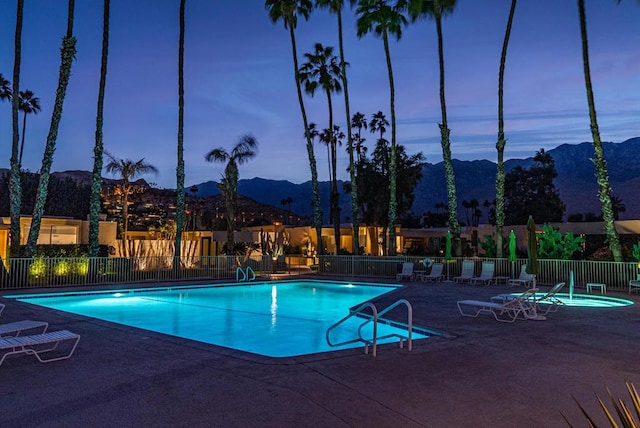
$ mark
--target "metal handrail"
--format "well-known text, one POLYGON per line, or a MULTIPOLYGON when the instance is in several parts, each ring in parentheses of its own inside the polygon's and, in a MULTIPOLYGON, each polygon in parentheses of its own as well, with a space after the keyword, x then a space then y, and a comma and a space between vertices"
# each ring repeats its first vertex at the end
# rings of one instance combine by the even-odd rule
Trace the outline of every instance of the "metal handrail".
POLYGON ((343 318, 329 327, 326 332, 326 340, 329 346, 339 346, 357 342, 361 342, 365 344, 365 354, 368 354, 369 345, 372 345, 372 356, 377 357, 377 343, 379 339, 383 339, 391 337, 396 337, 400 339, 400 348, 403 348, 403 340, 407 340, 408 344, 408 350, 412 351, 412 305, 405 299, 400 299, 379 313, 375 305, 369 302, 363 304, 343 318), (408 335, 404 336, 396 333, 393 333, 379 337, 377 335, 378 317, 401 304, 406 304, 408 313, 408 335), (368 318, 358 327, 358 337, 354 339, 349 340, 338 343, 332 343, 330 339, 330 332, 336 328, 348 319, 358 315, 364 315, 368 318), (363 327, 373 321, 373 336, 371 341, 362 337, 362 331, 363 327), (372 315, 367 314, 362 311, 366 308, 372 309, 372 315))

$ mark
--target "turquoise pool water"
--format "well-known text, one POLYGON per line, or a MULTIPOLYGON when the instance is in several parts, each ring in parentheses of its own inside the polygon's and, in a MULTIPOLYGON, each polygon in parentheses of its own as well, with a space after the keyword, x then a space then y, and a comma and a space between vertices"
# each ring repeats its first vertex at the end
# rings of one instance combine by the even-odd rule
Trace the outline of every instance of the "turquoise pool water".
MULTIPOLYGON (((166 334, 272 357, 294 356, 364 346, 359 343, 330 348, 325 339, 326 329, 347 315, 352 307, 392 290, 395 286, 383 284, 333 283, 318 281, 285 281, 239 285, 194 286, 79 293, 58 293, 31 295, 7 296, 24 302, 166 334)), ((354 338, 358 327, 364 321, 354 317, 331 334, 332 342, 337 343, 354 338)), ((401 329, 379 323, 378 337, 401 329)), ((414 329, 413 339, 427 338, 428 332, 414 329)), ((371 335, 371 327, 363 336, 371 335)))

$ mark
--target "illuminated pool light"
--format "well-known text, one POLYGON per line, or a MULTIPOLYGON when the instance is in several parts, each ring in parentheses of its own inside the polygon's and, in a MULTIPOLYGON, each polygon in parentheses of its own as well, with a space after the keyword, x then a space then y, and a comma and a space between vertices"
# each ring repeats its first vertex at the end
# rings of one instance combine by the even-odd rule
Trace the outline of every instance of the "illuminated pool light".
MULTIPOLYGON (((559 293, 554 296, 555 297, 567 306, 576 307, 610 308, 617 307, 624 307, 633 305, 635 302, 625 299, 612 297, 587 294, 574 294, 571 296, 567 293, 559 293)), ((543 293, 537 293, 537 297, 542 297, 546 293, 542 292, 543 293)), ((522 293, 511 293, 515 296, 519 296, 522 293)), ((550 302, 542 301, 541 304, 549 304, 550 302)))

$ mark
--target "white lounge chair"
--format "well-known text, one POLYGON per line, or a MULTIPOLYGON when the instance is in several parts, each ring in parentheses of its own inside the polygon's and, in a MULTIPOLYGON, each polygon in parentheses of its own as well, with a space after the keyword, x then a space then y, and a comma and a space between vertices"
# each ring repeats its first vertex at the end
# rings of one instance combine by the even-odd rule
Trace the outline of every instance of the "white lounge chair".
POLYGON ((473 260, 463 260, 462 264, 462 268, 461 275, 453 278, 454 282, 459 283, 466 282, 470 280, 474 277, 474 273, 475 263, 473 260))
POLYGON ((637 290, 635 291, 640 290, 640 274, 638 274, 636 280, 630 280, 629 283, 629 293, 630 295, 632 291, 637 290))
POLYGON ((535 307, 529 300, 532 294, 538 290, 532 289, 515 298, 501 303, 492 301, 466 300, 456 302, 461 315, 469 317, 477 317, 481 314, 488 314, 493 315, 496 320, 502 322, 513 322, 520 317, 524 319, 529 319, 544 320, 546 317, 536 314, 535 307))
POLYGON ((33 355, 42 363, 57 361, 70 358, 75 351, 81 336, 66 330, 60 330, 62 331, 50 332, 34 335, 0 338, 0 353, 1 351, 0 366, 8 356, 18 354, 33 355), (42 355, 57 349, 60 344, 65 342, 69 342, 70 350, 64 353, 57 353, 53 356, 43 358, 42 355))
POLYGON ((397 274, 396 277, 397 280, 407 279, 411 279, 413 276, 413 267, 414 267, 413 263, 409 262, 405 262, 402 266, 402 272, 397 274))
POLYGON ((13 322, 4 324, 0 324, 0 337, 9 336, 20 336, 23 332, 27 332, 31 334, 42 333, 46 332, 48 326, 47 322, 28 320, 23 320, 21 321, 13 322), (36 329, 40 331, 30 331, 36 329))
MULTIPOLYGON (((556 312, 558 308, 566 304, 560 300, 555 295, 566 285, 564 281, 555 285, 547 292, 543 294, 542 293, 534 294, 529 296, 529 301, 535 304, 536 313, 543 315, 546 315, 550 312, 556 312)), ((504 302, 521 297, 513 294, 501 294, 491 298, 492 301, 497 302, 504 302)))
POLYGON ((527 287, 532 286, 533 282, 534 275, 526 273, 526 265, 522 265, 519 277, 515 279, 510 279, 507 283, 508 287, 519 286, 523 285, 527 287))
POLYGON ((482 268, 480 276, 471 278, 470 281, 471 284, 479 284, 488 285, 495 280, 494 278, 495 266, 495 262, 482 262, 482 268))
POLYGON ((444 278, 443 271, 443 264, 441 263, 434 263, 431 268, 431 272, 427 275, 427 274, 422 275, 421 279, 425 282, 433 280, 434 281, 439 281, 443 279, 444 278))
POLYGON ((3 309, 4 311, 5 305, 0 303, 0 314, 1 316, 3 309))

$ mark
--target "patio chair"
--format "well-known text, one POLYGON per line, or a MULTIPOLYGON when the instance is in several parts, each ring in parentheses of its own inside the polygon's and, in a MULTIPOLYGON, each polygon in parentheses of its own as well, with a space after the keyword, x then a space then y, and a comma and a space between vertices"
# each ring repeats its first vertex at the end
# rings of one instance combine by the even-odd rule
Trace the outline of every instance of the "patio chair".
POLYGON ((20 321, 3 324, 0 324, 0 337, 9 336, 20 336, 24 332, 30 332, 30 334, 39 333, 45 333, 48 327, 48 323, 47 322, 28 320, 24 320, 20 321), (37 329, 40 331, 29 331, 37 329))
POLYGON ((536 290, 531 288, 521 295, 509 300, 502 302, 471 300, 466 300, 458 301, 457 304, 460 314, 469 317, 477 317, 481 314, 488 314, 493 315, 496 320, 502 322, 514 322, 517 318, 543 320, 547 318, 537 314, 534 305, 530 302, 531 297, 536 290))
POLYGON ((443 271, 443 264, 441 263, 434 263, 431 268, 430 274, 426 274, 421 277, 422 281, 426 282, 431 280, 436 281, 440 281, 444 278, 443 271))
POLYGON ((411 279, 413 276, 413 267, 414 267, 413 263, 409 262, 405 262, 402 266, 402 272, 397 274, 396 277, 397 280, 407 279, 411 279))
POLYGON ((519 277, 514 279, 510 279, 506 284, 510 287, 523 285, 527 287, 532 286, 533 282, 534 275, 526 273, 526 265, 522 265, 519 277))
POLYGON ((80 339, 80 335, 65 330, 50 332, 34 335, 0 338, 0 351, 2 355, 0 359, 1 366, 7 356, 20 354, 33 355, 42 363, 57 361, 70 358, 74 352, 80 339), (57 349, 60 344, 65 342, 69 342, 70 351, 62 353, 57 353, 53 356, 42 355, 57 349))
POLYGON ((636 280, 630 280, 629 283, 629 293, 630 295, 632 291, 636 290, 640 290, 640 274, 638 274, 636 280))
POLYGON ((461 275, 453 278, 454 282, 459 283, 470 281, 474 276, 474 270, 475 264, 473 260, 463 260, 462 264, 462 268, 461 275))
POLYGON ((495 264, 494 262, 482 262, 482 268, 480 276, 471 278, 470 281, 471 284, 480 284, 487 285, 491 284, 494 280, 495 264))
MULTIPOLYGON (((530 295, 529 300, 533 303, 535 303, 535 308, 537 314, 546 315, 550 312, 556 312, 558 308, 565 305, 565 303, 558 299, 556 295, 566 284, 564 281, 555 285, 546 293, 538 297, 534 294, 530 295)), ((504 302, 521 297, 513 294, 501 294, 491 298, 491 301, 498 302, 504 302)))

